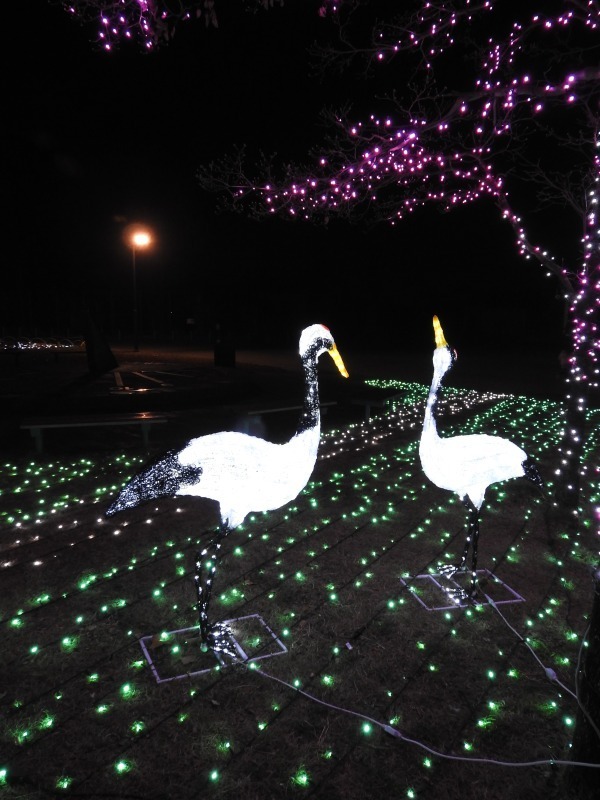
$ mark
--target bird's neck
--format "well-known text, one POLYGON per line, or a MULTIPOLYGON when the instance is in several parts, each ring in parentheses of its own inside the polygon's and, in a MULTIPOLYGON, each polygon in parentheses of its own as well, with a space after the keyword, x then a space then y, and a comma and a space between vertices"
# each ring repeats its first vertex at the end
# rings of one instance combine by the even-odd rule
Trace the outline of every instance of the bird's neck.
POLYGON ((428 395, 426 403, 423 428, 423 435, 432 435, 437 436, 437 422, 436 418, 437 414, 438 393, 442 384, 442 377, 434 374, 434 377, 428 395))
POLYGON ((320 428, 320 409, 317 372, 317 366, 315 361, 306 361, 304 364, 305 388, 304 401, 297 432, 298 434, 313 428, 320 428))

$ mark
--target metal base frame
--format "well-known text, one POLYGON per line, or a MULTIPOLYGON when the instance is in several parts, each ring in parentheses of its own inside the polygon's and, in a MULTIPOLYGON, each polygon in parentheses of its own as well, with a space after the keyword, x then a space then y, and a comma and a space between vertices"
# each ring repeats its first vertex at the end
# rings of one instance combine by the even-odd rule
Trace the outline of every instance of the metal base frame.
POLYGON ((458 573, 451 578, 438 574, 421 574, 413 577, 401 578, 401 583, 426 611, 444 611, 452 609, 489 605, 486 595, 491 598, 496 605, 511 603, 525 602, 525 599, 514 590, 486 569, 476 570, 478 585, 485 582, 487 588, 484 595, 480 589, 476 593, 472 601, 462 600, 456 603, 452 602, 448 603, 448 590, 465 588, 464 584, 459 583, 454 579, 461 576, 471 581, 471 572, 458 573), (440 596, 446 601, 444 605, 438 605, 440 596), (415 584, 419 581, 421 585, 415 584))
POLYGON ((220 668, 242 663, 246 664, 289 652, 285 645, 258 613, 234 619, 224 620, 221 624, 230 628, 229 649, 238 655, 235 657, 211 650, 202 652, 199 626, 164 632, 158 635, 150 635, 140 638, 140 645, 157 683, 161 683, 198 676, 220 668), (194 665, 194 669, 175 674, 169 674, 175 668, 189 663, 194 665))

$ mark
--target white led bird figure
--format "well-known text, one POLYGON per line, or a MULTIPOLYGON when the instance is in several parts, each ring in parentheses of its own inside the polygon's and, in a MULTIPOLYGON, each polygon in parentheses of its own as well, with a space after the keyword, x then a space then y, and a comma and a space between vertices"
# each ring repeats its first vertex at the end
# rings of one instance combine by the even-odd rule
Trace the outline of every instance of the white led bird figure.
POLYGON ((305 396, 297 430, 290 440, 281 444, 240 432, 226 431, 193 438, 179 451, 172 450, 138 474, 125 486, 106 512, 107 517, 156 497, 189 495, 218 501, 221 523, 207 547, 197 554, 195 581, 197 592, 201 640, 203 650, 228 651, 228 630, 223 624, 208 622, 209 603, 222 541, 225 535, 243 523, 249 513, 278 509, 294 499, 305 487, 313 472, 319 446, 321 429, 317 369, 320 354, 329 353, 343 377, 349 376, 329 328, 320 324, 315 324, 303 329, 298 343, 305 379, 305 396))
POLYGON ((460 435, 444 438, 438 435, 436 420, 436 402, 444 377, 453 365, 457 357, 456 352, 447 343, 438 318, 434 315, 433 322, 436 347, 433 354, 433 377, 428 396, 419 448, 419 455, 424 473, 435 486, 457 493, 468 511, 467 536, 459 566, 444 566, 440 571, 449 577, 466 570, 469 549, 472 548, 471 565, 471 580, 468 590, 459 588, 447 590, 453 601, 459 603, 463 600, 471 601, 476 593, 477 583, 477 559, 480 513, 486 490, 492 484, 514 478, 524 477, 533 481, 545 495, 544 485, 536 466, 526 452, 509 440, 495 436, 483 434, 460 435))

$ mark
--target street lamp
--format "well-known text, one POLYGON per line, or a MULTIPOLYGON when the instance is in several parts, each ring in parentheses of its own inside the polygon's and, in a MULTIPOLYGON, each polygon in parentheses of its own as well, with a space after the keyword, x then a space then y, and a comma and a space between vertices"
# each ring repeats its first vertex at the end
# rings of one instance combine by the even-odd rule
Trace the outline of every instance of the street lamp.
POLYGON ((129 241, 132 249, 133 285, 133 337, 134 351, 139 351, 138 332, 138 306, 137 291, 136 268, 136 249, 146 249, 151 243, 152 239, 150 234, 146 229, 139 228, 132 231, 129 241))

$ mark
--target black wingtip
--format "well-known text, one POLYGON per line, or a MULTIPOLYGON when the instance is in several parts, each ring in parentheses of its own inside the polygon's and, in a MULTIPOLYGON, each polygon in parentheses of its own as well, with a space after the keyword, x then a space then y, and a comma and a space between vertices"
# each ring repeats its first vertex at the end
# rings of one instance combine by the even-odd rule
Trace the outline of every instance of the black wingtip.
POLYGON ((159 458, 147 467, 122 488, 119 494, 105 512, 105 516, 109 517, 123 510, 136 507, 149 500, 165 496, 174 497, 183 486, 192 485, 198 482, 202 474, 202 468, 188 465, 181 465, 178 460, 176 451, 169 451, 166 455, 159 458))

